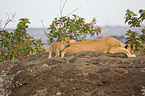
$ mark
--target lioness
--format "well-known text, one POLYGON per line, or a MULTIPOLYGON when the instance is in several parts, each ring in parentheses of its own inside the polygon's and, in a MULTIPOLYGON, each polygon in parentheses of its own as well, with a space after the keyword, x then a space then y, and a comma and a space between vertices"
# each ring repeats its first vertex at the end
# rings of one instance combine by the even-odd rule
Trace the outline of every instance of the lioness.
POLYGON ((52 56, 52 52, 54 52, 56 54, 55 57, 59 57, 59 56, 61 52, 61 57, 64 57, 64 51, 70 46, 70 42, 69 38, 64 38, 59 42, 54 42, 50 45, 49 50, 49 57, 47 58, 51 58, 52 56))
POLYGON ((106 37, 99 39, 90 40, 84 41, 75 42, 70 44, 70 47, 65 50, 64 54, 68 53, 72 53, 86 51, 101 51, 106 53, 108 52, 113 54, 116 53, 124 53, 129 57, 137 57, 133 54, 130 53, 132 53, 131 50, 129 43, 128 45, 126 44, 121 43, 120 41, 112 37, 106 36, 108 37, 106 37))

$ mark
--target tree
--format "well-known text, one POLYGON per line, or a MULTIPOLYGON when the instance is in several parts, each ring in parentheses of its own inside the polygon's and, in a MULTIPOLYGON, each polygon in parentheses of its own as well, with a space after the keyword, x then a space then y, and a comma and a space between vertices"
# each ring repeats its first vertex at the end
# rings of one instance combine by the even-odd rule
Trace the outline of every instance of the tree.
POLYGON ((27 30, 28 26, 27 24, 30 24, 29 19, 25 18, 23 18, 19 19, 20 22, 18 24, 16 30, 13 31, 15 32, 9 32, 6 30, 1 30, 0 33, 0 54, 1 56, 0 61, 16 59, 21 60, 31 55, 31 53, 39 53, 45 51, 42 47, 41 49, 41 47, 43 44, 41 40, 42 39, 35 40, 37 39, 35 39, 31 36, 28 34, 26 28, 27 30), (5 51, 4 49, 6 49, 6 53, 5 51))
POLYGON ((71 15, 74 17, 72 18, 65 16, 63 16, 59 18, 55 18, 52 23, 49 27, 48 30, 49 32, 47 33, 45 32, 48 38, 51 42, 58 41, 59 41, 63 38, 66 37, 70 37, 68 38, 73 39, 77 41, 81 40, 85 40, 86 36, 89 34, 91 37, 95 35, 96 34, 97 36, 100 32, 101 34, 101 28, 97 26, 95 26, 96 22, 96 21, 95 17, 90 23, 86 23, 84 18, 80 17, 76 15, 71 15))
POLYGON ((125 16, 125 23, 128 23, 128 26, 129 24, 131 29, 132 27, 137 28, 137 27, 141 28, 141 35, 137 35, 139 34, 131 30, 128 30, 126 34, 128 37, 125 39, 128 40, 124 43, 130 43, 131 44, 131 48, 133 48, 133 46, 135 46, 135 50, 133 51, 138 51, 139 49, 139 47, 143 47, 142 44, 143 43, 145 43, 145 25, 143 23, 145 19, 145 10, 140 9, 139 12, 140 16, 138 17, 139 16, 132 11, 128 9, 127 10, 125 16))
POLYGON ((51 43, 55 41, 61 41, 61 39, 65 37, 70 37, 68 38, 73 39, 77 41, 84 40, 85 40, 86 36, 89 34, 91 37, 95 35, 95 34, 99 35, 97 34, 101 33, 101 28, 99 26, 95 26, 96 22, 96 21, 95 17, 90 23, 86 23, 84 18, 80 17, 76 15, 72 15, 72 19, 71 17, 68 17, 74 12, 80 8, 80 7, 77 8, 68 14, 69 15, 63 16, 63 11, 66 4, 68 0, 64 0, 63 6, 62 4, 62 0, 60 0, 60 16, 59 18, 55 18, 52 22, 52 23, 47 30, 49 31, 47 32, 44 30, 45 33, 51 43))

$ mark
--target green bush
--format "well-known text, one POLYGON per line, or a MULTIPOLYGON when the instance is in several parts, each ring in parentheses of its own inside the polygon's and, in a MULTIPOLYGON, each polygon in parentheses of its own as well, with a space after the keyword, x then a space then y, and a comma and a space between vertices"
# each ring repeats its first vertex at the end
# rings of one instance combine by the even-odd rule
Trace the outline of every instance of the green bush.
POLYGON ((27 30, 28 26, 27 24, 30 24, 29 19, 25 18, 21 18, 20 21, 17 26, 16 30, 13 31, 15 32, 9 32, 6 30, 1 30, 0 33, 0 52, 1 58, 0 56, 0 61, 16 59, 21 60, 29 56, 34 53, 39 53, 45 51, 42 47, 41 49, 41 47, 43 44, 41 40, 42 39, 35 40, 37 39, 35 39, 31 36, 28 34, 26 28, 27 30), (4 51, 6 50, 7 52, 4 51))
POLYGON ((49 32, 47 33, 45 32, 48 38, 51 42, 51 43, 55 41, 59 41, 63 38, 66 37, 70 37, 68 38, 73 39, 77 41, 81 40, 85 40, 85 39, 88 34, 90 34, 91 37, 95 35, 96 34, 97 36, 100 32, 101 34, 101 28, 97 26, 94 26, 95 23, 96 25, 96 21, 95 17, 90 23, 85 23, 84 19, 85 21, 85 19, 76 15, 73 15, 73 18, 72 18, 65 16, 59 18, 55 18, 52 23, 48 29, 49 32))
POLYGON ((129 43, 131 44, 131 48, 134 49, 134 52, 139 51, 139 49, 140 49, 144 52, 140 53, 144 55, 145 49, 144 45, 145 41, 145 25, 143 23, 145 19, 145 10, 140 9, 139 12, 140 16, 139 16, 132 11, 128 9, 126 12, 125 17, 125 23, 128 23, 128 26, 129 24, 131 29, 132 27, 137 28, 137 27, 141 28, 141 35, 140 35, 137 33, 131 30, 128 30, 126 34, 127 36, 126 40, 128 41, 124 42, 128 44, 129 43))

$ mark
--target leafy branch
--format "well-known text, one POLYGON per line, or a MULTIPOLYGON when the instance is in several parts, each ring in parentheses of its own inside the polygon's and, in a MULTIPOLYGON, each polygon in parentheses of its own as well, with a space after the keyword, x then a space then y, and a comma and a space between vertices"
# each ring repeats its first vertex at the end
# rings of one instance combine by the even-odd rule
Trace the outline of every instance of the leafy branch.
MULTIPOLYGON (((30 23, 28 18, 22 18, 18 20, 21 21, 17 24, 17 28, 13 31, 15 32, 9 32, 6 30, 4 30, 0 31, 0 53, 1 57, 0 58, 0 62, 6 60, 10 60, 14 59, 15 61, 15 59, 22 60, 27 57, 34 53, 39 53, 45 51, 41 46, 43 45, 42 40, 40 39, 37 40, 33 38, 33 37, 28 34, 26 28, 27 30, 28 26, 27 24, 31 24, 30 23)), ((9 19, 8 21, 10 21, 9 19)))
POLYGON ((144 26, 143 22, 145 19, 145 10, 140 9, 139 12, 140 16, 139 16, 132 11, 128 9, 127 10, 125 16, 125 23, 129 23, 127 24, 130 25, 130 29, 132 27, 136 28, 134 27, 138 27, 142 29, 141 32, 143 34, 139 35, 137 35, 139 34, 131 30, 128 30, 126 34, 128 37, 125 39, 128 40, 124 43, 130 43, 131 45, 132 50, 134 45, 135 46, 135 50, 133 51, 138 51, 140 47, 144 47, 142 45, 142 43, 145 43, 145 24, 144 26))
POLYGON ((49 33, 46 34, 48 38, 51 42, 58 41, 59 41, 63 38, 66 37, 70 37, 68 38, 73 39, 77 41, 81 40, 85 40, 86 37, 89 33, 91 37, 95 35, 95 34, 97 35, 101 32, 101 28, 99 26, 95 26, 96 22, 96 21, 95 17, 90 23, 85 23, 85 19, 76 15, 73 15, 73 18, 68 17, 64 16, 59 18, 55 18, 52 23, 49 27, 48 29, 49 33))

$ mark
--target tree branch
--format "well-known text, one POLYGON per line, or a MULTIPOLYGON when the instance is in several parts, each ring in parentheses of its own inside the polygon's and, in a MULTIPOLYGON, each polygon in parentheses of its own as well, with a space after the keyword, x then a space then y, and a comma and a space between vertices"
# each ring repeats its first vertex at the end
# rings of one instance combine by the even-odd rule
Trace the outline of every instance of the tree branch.
MULTIPOLYGON (((67 1, 68 0, 65 0, 65 1, 61 10, 61 16, 62 18, 62 13, 67 1)), ((61 1, 62 1, 63 0, 61 0, 61 1)))
POLYGON ((141 20, 142 27, 143 26, 145 29, 145 26, 141 20))
POLYGON ((79 7, 77 8, 68 14, 67 16, 71 15, 71 14, 81 8, 82 7, 79 7))
POLYGON ((60 16, 62 16, 62 12, 61 7, 62 0, 60 0, 60 16))
POLYGON ((11 18, 10 18, 8 13, 6 13, 8 16, 8 18, 2 30, 4 30, 6 26, 7 26, 9 22, 12 22, 16 14, 15 12, 13 15, 11 14, 12 15, 11 18))

